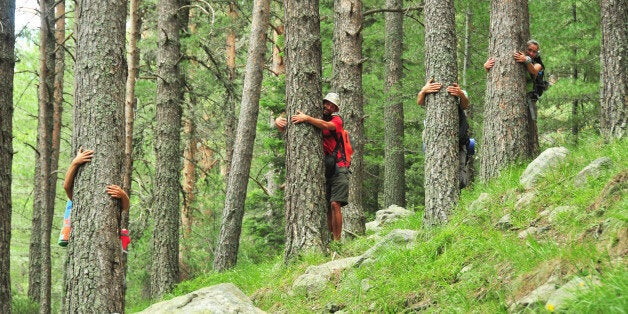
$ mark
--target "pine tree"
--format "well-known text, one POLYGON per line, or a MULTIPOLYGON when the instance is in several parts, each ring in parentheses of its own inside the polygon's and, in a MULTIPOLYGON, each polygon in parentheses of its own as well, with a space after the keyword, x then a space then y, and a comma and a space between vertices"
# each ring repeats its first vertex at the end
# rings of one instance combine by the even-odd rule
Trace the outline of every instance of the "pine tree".
POLYGON ((600 92, 601 114, 601 132, 606 139, 620 139, 625 135, 628 116, 627 104, 628 96, 628 76, 627 72, 628 62, 628 30, 626 26, 626 17, 628 13, 628 5, 626 0, 600 0, 601 10, 602 49, 600 57, 601 61, 601 87, 600 92))
POLYGON ((256 127, 250 127, 256 125, 259 111, 259 100, 261 92, 263 73, 263 67, 266 50, 266 35, 268 27, 270 14, 270 0, 255 0, 245 80, 242 96, 242 102, 234 149, 233 161, 229 177, 222 223, 214 260, 214 270, 221 271, 236 265, 237 259, 241 229, 250 171, 256 134, 256 127))
POLYGON ((343 118, 343 126, 352 136, 352 146, 355 152, 351 161, 351 173, 349 187, 349 204, 343 207, 343 228, 346 236, 364 235, 365 231, 365 223, 363 203, 364 159, 364 119, 362 77, 363 68, 362 45, 363 40, 362 31, 362 0, 336 0, 334 5, 333 70, 332 89, 340 94, 342 107, 340 113, 343 118))
POLYGON ((0 4, 0 38, 4 39, 0 41, 0 77, 4 78, 0 82, 0 158, 2 162, 0 166, 0 312, 10 314, 12 310, 12 299, 10 265, 12 198, 11 194, 13 155, 13 88, 15 57, 15 0, 2 0, 0 4))
POLYGON ((180 190, 181 156, 180 144, 181 140, 183 82, 179 66, 181 56, 180 39, 181 23, 178 11, 181 7, 178 0, 160 0, 158 4, 158 27, 159 31, 157 62, 158 66, 155 151, 155 188, 154 229, 152 241, 152 254, 151 293, 153 297, 159 297, 170 291, 179 280, 179 242, 180 208, 179 194, 180 190))
MULTIPOLYGON (((438 92, 427 95, 425 102, 426 111, 425 154, 425 210, 423 220, 425 225, 434 225, 446 222, 450 212, 457 203, 459 198, 459 171, 458 118, 458 99, 448 94, 444 87, 438 92)), ((445 87, 457 82, 457 60, 455 18, 455 9, 453 0, 443 1, 431 0, 425 2, 425 45, 430 48, 425 52, 426 77, 433 78, 445 87)))
POLYGON ((386 63, 385 84, 384 92, 387 96, 384 111, 385 152, 384 159, 384 195, 383 206, 387 207, 394 204, 405 208, 405 179, 404 136, 404 118, 402 98, 402 80, 403 26, 402 0, 386 0, 387 9, 395 11, 385 13, 386 25, 386 36, 384 54, 384 59, 386 63))
POLYGON ((76 47, 74 124, 72 140, 72 151, 77 151, 79 147, 95 150, 93 160, 79 168, 75 178, 73 191, 72 228, 64 279, 62 313, 98 312, 105 313, 124 313, 124 301, 125 281, 119 232, 120 226, 120 202, 104 192, 107 185, 122 183, 123 154, 124 150, 124 101, 126 74, 125 41, 126 0, 105 1, 87 0, 76 3, 76 47))
MULTIPOLYGON (((299 125, 289 124, 286 130, 286 186, 285 190, 286 222, 286 239, 284 259, 290 260, 309 250, 323 251, 323 232, 325 224, 324 214, 328 205, 325 200, 322 141, 320 129, 306 123, 299 125)), ((317 117, 322 115, 321 86, 321 44, 318 0, 285 0, 284 4, 285 12, 285 52, 286 72, 286 110, 288 118, 300 111, 308 115, 317 117)))
POLYGON ((526 96, 526 77, 527 73, 524 67, 513 60, 513 51, 524 51, 526 42, 529 35, 527 1, 521 0, 506 2, 492 0, 491 5, 491 17, 489 55, 495 59, 495 65, 488 73, 484 116, 480 176, 485 180, 495 177, 504 168, 521 159, 531 157, 528 144, 528 108, 526 96))

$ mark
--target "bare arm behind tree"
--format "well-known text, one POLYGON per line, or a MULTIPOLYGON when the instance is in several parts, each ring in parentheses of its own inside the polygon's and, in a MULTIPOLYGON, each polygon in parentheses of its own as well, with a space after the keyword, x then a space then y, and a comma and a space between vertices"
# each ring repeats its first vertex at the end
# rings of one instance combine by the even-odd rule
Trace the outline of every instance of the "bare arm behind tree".
POLYGON ((77 155, 72 161, 66 173, 64 181, 64 189, 68 198, 68 199, 72 200, 73 196, 73 186, 75 177, 79 167, 86 162, 90 162, 93 157, 94 150, 84 150, 81 146, 77 153, 77 155))

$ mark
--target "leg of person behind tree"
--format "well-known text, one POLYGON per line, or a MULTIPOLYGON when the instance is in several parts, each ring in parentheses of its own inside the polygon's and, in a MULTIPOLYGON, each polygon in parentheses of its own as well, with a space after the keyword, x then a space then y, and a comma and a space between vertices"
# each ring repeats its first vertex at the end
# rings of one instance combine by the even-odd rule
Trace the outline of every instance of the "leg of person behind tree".
POLYGON ((333 237, 333 241, 341 241, 342 225, 342 220, 341 203, 333 201, 330 206, 331 214, 332 215, 328 215, 328 219, 331 219, 331 230, 333 237))
POLYGON ((339 167, 332 177, 328 179, 328 200, 330 204, 328 211, 328 223, 331 228, 331 230, 333 236, 333 240, 340 241, 342 232, 342 216, 341 207, 348 204, 349 176, 349 169, 345 167, 339 167))
POLYGON ((327 207, 327 223, 328 229, 330 233, 333 233, 332 220, 332 209, 331 204, 330 202, 330 206, 327 207))

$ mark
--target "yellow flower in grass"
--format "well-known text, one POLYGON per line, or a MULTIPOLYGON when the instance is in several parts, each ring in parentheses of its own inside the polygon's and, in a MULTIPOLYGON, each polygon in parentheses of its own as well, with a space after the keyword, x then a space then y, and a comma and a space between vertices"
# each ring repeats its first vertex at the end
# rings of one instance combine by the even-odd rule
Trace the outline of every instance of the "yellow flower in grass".
POLYGON ((546 304, 546 309, 551 312, 554 312, 555 310, 555 308, 553 304, 549 303, 546 304))

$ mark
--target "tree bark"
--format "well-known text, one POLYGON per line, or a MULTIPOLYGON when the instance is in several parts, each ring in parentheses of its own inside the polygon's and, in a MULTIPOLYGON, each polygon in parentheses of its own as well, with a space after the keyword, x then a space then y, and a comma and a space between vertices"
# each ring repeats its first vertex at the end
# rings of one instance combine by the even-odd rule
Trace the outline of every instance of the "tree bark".
POLYGON ((185 115, 183 123, 183 136, 185 141, 183 155, 183 169, 182 173, 183 179, 182 187, 183 197, 181 212, 182 233, 181 237, 183 241, 180 245, 179 257, 180 275, 181 280, 185 280, 190 277, 189 268, 186 262, 191 249, 187 244, 192 234, 192 228, 194 221, 193 216, 196 191, 196 183, 197 146, 201 144, 197 136, 196 123, 194 118, 195 114, 194 108, 197 104, 194 97, 190 94, 190 104, 188 107, 189 112, 185 115))
POLYGON ((231 25, 227 31, 226 46, 226 62, 228 73, 228 80, 230 88, 226 89, 225 110, 225 162, 224 169, 225 181, 228 183, 231 170, 236 134, 236 124, 237 126, 236 113, 235 81, 236 75, 236 25, 238 17, 235 2, 230 2, 228 16, 230 17, 231 25))
MULTIPOLYGON (((183 149, 183 167, 182 174, 183 178, 182 187, 182 206, 180 210, 181 224, 182 225, 179 246, 179 254, 178 258, 179 266, 179 281, 185 281, 191 277, 191 272, 187 262, 191 247, 188 240, 192 233, 194 196, 196 185, 196 154, 198 150, 196 145, 200 144, 196 134, 195 108, 198 104, 197 99, 191 85, 188 85, 188 78, 195 75, 196 71, 191 67, 187 67, 183 72, 181 86, 187 86, 189 100, 183 109, 182 119, 184 148, 183 149)), ((191 17, 190 4, 190 0, 181 0, 179 14, 180 18, 182 43, 196 32, 195 25, 190 23, 191 17)), ((187 46, 182 44, 181 49, 181 54, 184 55, 188 54, 187 46)))
MULTIPOLYGON (((385 53, 384 58, 386 63, 385 86, 384 90, 387 95, 384 110, 385 151, 384 156, 384 195, 383 206, 387 207, 394 204, 405 208, 405 168, 403 139, 404 135, 404 121, 401 85, 402 65, 403 12, 385 12, 386 26, 385 53)), ((386 5, 389 10, 400 10, 403 6, 402 0, 387 0, 386 5)))
MULTIPOLYGON (((538 155, 540 147, 539 146, 537 121, 533 119, 529 106, 532 106, 534 112, 538 112, 536 105, 536 102, 529 102, 527 94, 528 90, 526 90, 526 100, 525 104, 526 108, 525 112, 526 140, 523 144, 525 158, 532 158, 538 155)), ((529 25, 530 25, 528 5, 528 1, 524 1, 520 6, 521 20, 519 26, 523 43, 521 47, 518 51, 525 51, 526 47, 525 43, 531 38, 529 25)), ((523 80, 525 81, 531 75, 524 69, 525 74, 523 80)), ((521 67, 525 67, 524 65, 520 65, 521 67)))
POLYGON ((266 35, 268 28, 270 13, 270 0, 254 0, 252 25, 242 98, 241 108, 234 149, 233 160, 226 193, 222 222, 217 246, 215 252, 214 267, 215 271, 223 271, 236 265, 248 182, 253 154, 254 143, 256 135, 256 126, 259 110, 259 102, 263 77, 264 61, 266 50, 266 35))
POLYGON ((364 170, 363 154, 364 148, 364 122, 362 76, 363 59, 362 54, 362 12, 363 6, 361 0, 336 0, 334 7, 334 40, 333 77, 332 84, 335 91, 339 93, 342 110, 340 112, 343 118, 343 126, 352 136, 352 146, 354 150, 354 154, 351 160, 351 172, 349 188, 349 204, 343 208, 343 227, 345 238, 365 234, 365 221, 363 205, 363 192, 364 170))
POLYGON ((193 111, 188 118, 184 119, 183 127, 183 133, 186 138, 186 142, 184 151, 183 168, 183 201, 182 216, 183 234, 184 238, 191 234, 192 228, 192 216, 193 208, 192 208, 195 198, 196 168, 196 161, 197 145, 199 141, 196 137, 196 124, 192 116, 194 115, 193 111))
POLYGON ((626 70, 628 66, 628 31, 626 27, 626 17, 628 13, 628 5, 626 0, 601 0, 601 24, 602 38, 600 58, 601 62, 601 69, 600 78, 601 84, 600 93, 601 115, 601 133, 608 140, 621 139, 625 134, 628 113, 626 107, 628 100, 628 76, 626 70))
MULTIPOLYGON (((325 199, 322 141, 322 134, 319 129, 307 123, 298 125, 288 124, 286 131, 286 179, 285 198, 286 238, 284 260, 289 261, 307 251, 322 251, 324 247, 323 233, 326 228, 325 213, 328 205, 325 199)), ((321 47, 319 13, 319 0, 285 0, 284 4, 286 37, 285 44, 286 78, 286 106, 287 118, 300 111, 310 116, 319 117, 323 114, 321 79, 321 47)))
POLYGON ((52 163, 53 148, 52 143, 54 107, 53 93, 54 89, 55 53, 55 36, 54 29, 55 21, 54 0, 40 1, 40 53, 38 99, 37 156, 35 166, 33 201, 33 213, 29 257, 29 287, 28 294, 30 299, 40 304, 40 313, 50 313, 50 286, 51 282, 50 271, 50 242, 56 180, 52 163))
POLYGON ((519 0, 508 2, 493 0, 491 4, 491 19, 489 47, 489 55, 495 58, 495 65, 487 74, 487 87, 484 111, 484 126, 483 131, 480 176, 483 180, 488 180, 498 175, 501 170, 517 161, 531 156, 528 147, 528 118, 529 113, 526 95, 526 77, 527 73, 523 65, 516 63, 513 58, 513 52, 518 51, 523 51, 529 35, 524 29, 528 29, 527 10, 527 1, 519 0))
POLYGON ((50 27, 49 31, 53 32, 55 41, 47 49, 53 48, 51 54, 53 54, 54 71, 48 74, 53 83, 53 89, 48 94, 52 93, 52 124, 50 155, 50 171, 48 180, 47 197, 47 206, 44 223, 42 227, 44 238, 41 244, 43 253, 41 273, 42 282, 40 294, 40 313, 51 313, 51 289, 52 281, 51 270, 52 266, 51 255, 51 234, 55 203, 56 190, 58 179, 58 170, 60 150, 63 105, 64 79, 65 64, 64 60, 65 54, 65 1, 60 1, 54 6, 55 1, 50 1, 47 16, 50 27), (52 28, 53 20, 55 26, 52 28))
POLYGON ((278 75, 285 74, 285 68, 284 59, 281 53, 281 48, 279 44, 280 36, 284 36, 284 26, 282 25, 280 20, 277 20, 279 25, 275 26, 273 29, 273 43, 272 56, 272 71, 271 71, 274 75, 278 75))
POLYGON ((468 67, 471 61, 470 46, 470 37, 471 19, 473 14, 471 8, 468 3, 465 13, 465 24, 464 47, 463 63, 462 76, 462 86, 467 86, 467 77, 468 67))
POLYGON ((153 237, 153 270, 151 274, 152 296, 159 297, 170 291, 179 280, 179 230, 180 216, 179 205, 181 158, 180 141, 182 112, 183 80, 179 67, 179 61, 181 57, 179 34, 182 26, 178 12, 181 4, 176 0, 160 0, 158 4, 158 27, 159 31, 157 65, 158 63, 156 131, 155 148, 156 157, 155 170, 155 179, 158 183, 155 188, 155 204, 159 205, 153 209, 155 216, 155 227, 153 237))
POLYGON ((425 153, 425 210, 423 220, 426 226, 441 224, 447 222, 449 214, 458 201, 459 197, 459 159, 458 126, 459 122, 458 113, 459 100, 455 97, 448 94, 445 87, 457 82, 457 50, 455 20, 455 8, 453 0, 440 1, 434 0, 427 0, 425 4, 425 46, 431 48, 426 50, 426 77, 444 85, 438 93, 428 94, 425 101, 426 112, 425 153))
POLYGON ((0 28, 0 78, 0 123, 0 167, 0 312, 10 314, 12 310, 12 301, 10 273, 10 254, 11 232, 12 200, 11 194, 13 150, 12 142, 13 136, 12 128, 13 108, 13 86, 15 59, 15 0, 2 0, 0 7, 0 24, 4 26, 0 28))
POLYGON ((72 151, 77 151, 79 147, 95 150, 94 159, 79 168, 74 183, 72 225, 64 285, 65 292, 61 313, 83 313, 87 312, 114 313, 124 313, 124 287, 125 281, 119 232, 121 203, 104 192, 107 185, 122 183, 124 140, 124 102, 126 73, 125 40, 126 0, 103 1, 93 0, 79 0, 76 7, 76 48, 74 121, 72 151))
MULTIPOLYGON (((124 178, 122 187, 127 193, 131 193, 132 182, 133 160, 133 131, 135 111, 137 104, 137 100, 135 96, 135 91, 136 81, 139 75, 139 71, 140 51, 138 47, 138 42, 140 38, 141 17, 139 10, 140 0, 130 0, 129 9, 129 25, 127 57, 127 76, 125 98, 125 152, 124 157, 125 159, 123 179, 124 178)), ((123 227, 128 227, 128 212, 127 217, 123 217, 123 227)))
MULTIPOLYGON (((579 123, 578 112, 579 100, 577 99, 572 101, 572 127, 573 143, 576 144, 578 143, 579 130, 580 128, 579 123)), ((572 70, 572 77, 574 81, 577 81, 579 73, 578 68, 578 62, 573 61, 572 70)), ((575 3, 572 6, 572 18, 573 16, 572 22, 577 24, 577 7, 575 3)), ((578 47, 572 47, 574 60, 577 60, 578 47)))
MULTIPOLYGON (((140 38, 141 18, 139 10, 139 4, 140 0, 129 0, 129 18, 127 60, 127 74, 125 90, 125 99, 124 114, 125 118, 124 125, 125 132, 124 149, 124 160, 123 179, 121 187, 130 197, 131 195, 133 164, 133 139, 134 125, 135 109, 137 105, 137 100, 135 96, 135 91, 136 81, 139 75, 139 68, 140 52, 137 44, 140 38)), ((121 228, 125 229, 129 229, 129 220, 130 210, 122 211, 121 222, 121 228)), ((128 255, 123 253, 123 267, 126 277, 128 255)))

